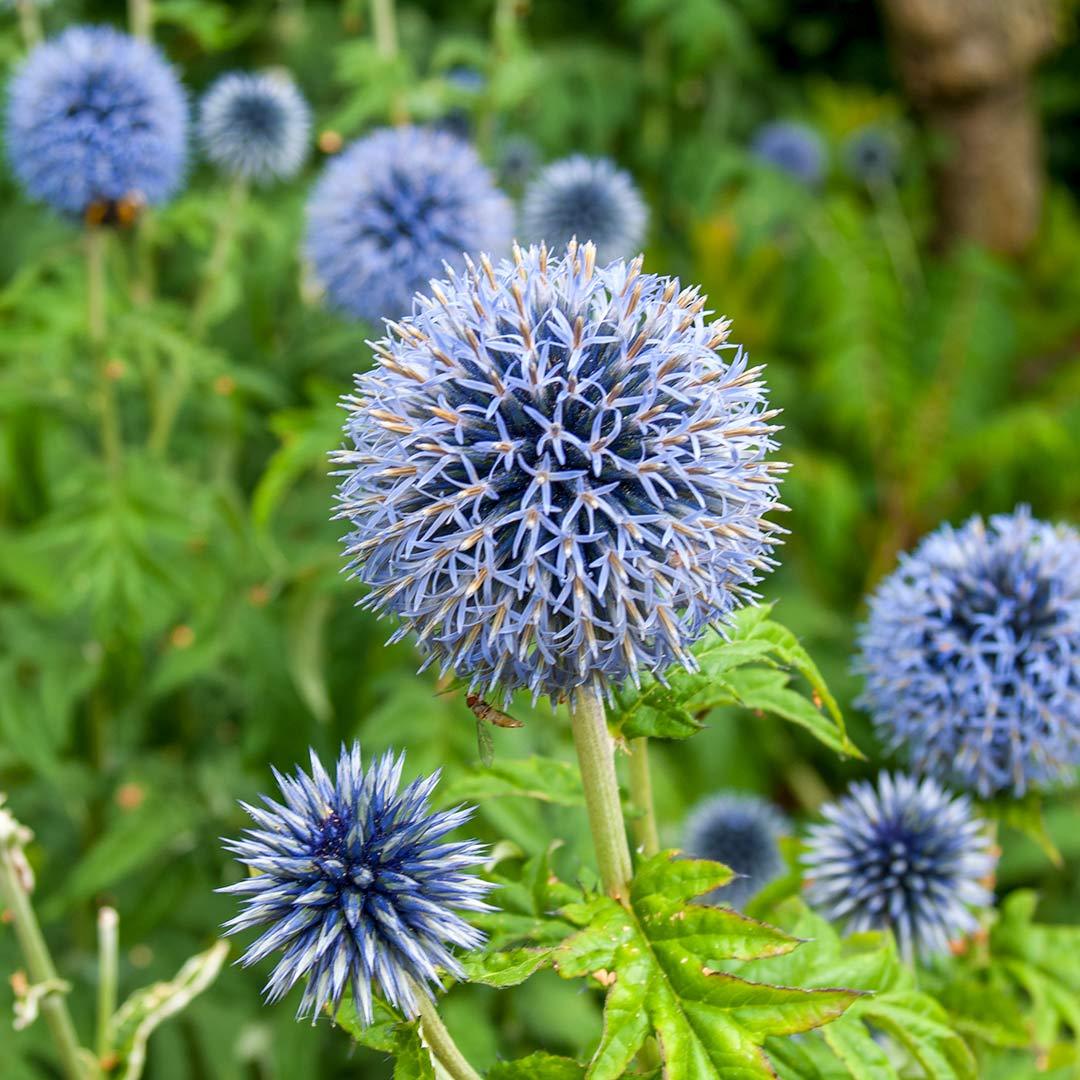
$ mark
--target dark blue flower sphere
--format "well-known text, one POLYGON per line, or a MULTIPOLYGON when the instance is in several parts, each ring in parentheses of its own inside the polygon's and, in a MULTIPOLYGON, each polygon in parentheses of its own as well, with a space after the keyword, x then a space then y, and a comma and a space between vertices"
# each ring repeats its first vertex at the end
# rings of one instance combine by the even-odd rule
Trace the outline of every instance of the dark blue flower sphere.
POLYGON ((824 143, 816 131, 808 125, 789 121, 777 121, 761 126, 752 140, 752 153, 762 162, 788 174, 792 178, 807 186, 816 186, 824 177, 827 156, 824 143))
POLYGON ((18 69, 11 84, 7 112, 6 149, 16 176, 29 195, 67 214, 81 215, 97 205, 104 208, 121 203, 163 203, 180 187, 186 164, 187 103, 183 90, 169 65, 153 46, 106 27, 77 26, 36 47, 18 69))
POLYGON ((307 104, 290 76, 279 72, 257 73, 232 72, 219 77, 202 98, 199 110, 199 134, 206 155, 222 172, 262 184, 293 177, 307 159, 311 122, 307 104))
POLYGON ((851 784, 848 795, 822 808, 826 822, 811 827, 804 862, 808 877, 806 888, 808 901, 832 919, 843 921, 851 932, 891 929, 906 960, 943 952, 951 940, 978 927, 974 910, 992 905, 993 897, 985 882, 993 875, 997 860, 987 828, 974 814, 966 796, 952 796, 929 777, 920 781, 902 774, 881 773, 876 787, 866 782, 851 784))
POLYGON ((867 678, 860 704, 868 709, 889 747, 900 750, 918 771, 988 796, 1006 790, 1020 796, 1031 787, 1069 776, 1080 760, 1080 535, 1073 528, 1036 521, 1024 507, 1014 513, 990 518, 989 526, 976 516, 958 530, 946 525, 926 538, 870 598, 870 617, 861 632, 857 669, 867 678))
POLYGON ((494 269, 487 260, 438 284, 375 348, 380 368, 357 378, 357 395, 346 399, 348 448, 340 451, 339 515, 353 526, 345 545, 353 574, 370 588, 364 605, 401 619, 394 641, 414 631, 428 660, 488 690, 525 688, 560 699, 581 685, 603 690, 643 671, 661 673, 674 661, 693 669, 692 643, 751 595, 761 573, 769 569, 777 527, 764 519, 777 505, 779 464, 765 459, 775 443, 760 369, 726 341, 728 322, 707 322, 704 297, 673 279, 640 273, 640 260, 597 268, 593 247, 571 244, 559 258, 536 246, 494 269))
POLYGON ((365 772, 358 743, 342 749, 333 781, 312 750, 310 777, 298 768, 293 778, 274 772, 284 803, 264 797, 265 809, 242 804, 257 826, 225 846, 255 874, 219 891, 240 895, 246 910, 226 924, 228 934, 256 926, 269 926, 240 959, 244 967, 283 951, 265 989, 268 1001, 279 1001, 301 978, 307 980, 297 1016, 315 1018, 327 1005, 334 1014, 346 989, 350 989, 359 1017, 371 1024, 373 987, 405 1015, 416 1015, 416 994, 430 994, 440 981, 439 968, 461 978, 462 970, 449 948, 476 949, 485 938, 454 911, 492 911, 484 898, 493 885, 464 872, 483 857, 484 847, 474 842, 447 842, 442 838, 472 817, 472 808, 432 812, 427 802, 438 780, 438 773, 399 789, 404 757, 387 753, 365 772))
POLYGON ((778 840, 789 829, 783 815, 768 802, 755 796, 732 793, 723 793, 705 800, 692 811, 685 824, 683 848, 692 857, 723 863, 739 875, 728 884, 706 895, 706 902, 738 909, 783 872, 784 864, 778 840))
POLYGON ((546 166, 525 190, 522 205, 521 228, 524 239, 530 243, 544 243, 552 250, 561 249, 572 239, 595 244, 600 262, 630 258, 640 252, 647 222, 647 209, 630 176, 609 160, 575 155, 546 166))
POLYGON ((354 143, 327 165, 308 202, 307 253, 332 305, 363 319, 395 318, 409 310, 415 293, 443 272, 444 264, 461 267, 463 253, 500 255, 508 250, 512 235, 512 208, 471 146, 446 132, 412 127, 378 130, 354 143))
POLYGON ((854 179, 870 187, 880 185, 894 179, 900 168, 900 145, 894 134, 888 130, 877 126, 869 126, 859 129, 849 137, 842 148, 842 157, 846 171, 854 179))

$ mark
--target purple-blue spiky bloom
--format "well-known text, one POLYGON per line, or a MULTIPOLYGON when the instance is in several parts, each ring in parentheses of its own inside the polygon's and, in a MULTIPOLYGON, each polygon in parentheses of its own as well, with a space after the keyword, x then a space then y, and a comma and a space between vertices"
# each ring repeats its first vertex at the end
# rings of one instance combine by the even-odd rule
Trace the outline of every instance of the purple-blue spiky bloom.
POLYGON ((893 179, 899 170, 900 162, 900 147, 896 136, 888 129, 877 126, 868 126, 855 131, 843 145, 842 158, 847 172, 854 179, 870 187, 880 185, 893 179))
POLYGON ((327 165, 308 202, 307 253, 331 303, 340 310, 371 320, 397 317, 409 310, 415 293, 443 271, 444 264, 461 267, 463 253, 501 255, 509 249, 512 233, 512 209, 472 147, 447 132, 413 127, 381 129, 357 141, 327 165))
POLYGON ((725 864, 739 876, 703 898, 708 903, 740 908, 753 896, 783 872, 784 866, 778 840, 789 828, 782 814, 768 802, 755 796, 728 792, 710 797, 693 809, 685 823, 683 847, 688 855, 725 864))
POLYGON ((994 897, 985 883, 994 873, 997 857, 986 825, 974 815, 967 796, 952 796, 929 777, 920 781, 906 775, 881 773, 876 787, 867 781, 852 784, 847 795, 821 809, 826 822, 810 827, 805 858, 807 900, 830 918, 844 922, 851 933, 885 928, 894 932, 903 957, 928 956, 944 951, 951 940, 978 927, 974 910, 990 906, 994 897))
POLYGON ((230 72, 218 78, 202 97, 199 109, 199 134, 206 156, 225 173, 262 184, 293 177, 305 162, 309 149, 310 113, 306 102, 289 75, 277 71, 264 73, 230 72))
POLYGON ((493 910, 483 899, 493 885, 464 872, 483 857, 484 847, 474 842, 446 842, 443 837, 472 817, 471 807, 432 813, 427 802, 438 780, 438 772, 398 791, 404 758, 387 753, 365 772, 358 742, 349 749, 342 747, 333 781, 312 750, 310 776, 298 768, 292 778, 273 771, 283 797, 282 804, 263 796, 264 808, 242 804, 257 825, 226 847, 255 874, 219 891, 241 895, 246 910, 226 924, 228 934, 256 926, 269 926, 240 959, 249 966, 276 952, 283 952, 265 989, 268 1001, 279 1001, 299 980, 307 979, 297 1016, 315 1018, 326 1007, 335 1014, 345 990, 350 989, 359 1017, 371 1024, 373 988, 407 1016, 416 1015, 416 994, 430 994, 440 981, 439 968, 458 978, 463 973, 450 948, 478 949, 485 937, 455 912, 493 910))
POLYGON ((523 197, 521 220, 522 236, 529 243, 544 243, 552 250, 562 249, 571 239, 595 244, 600 262, 630 258, 639 253, 647 222, 647 209, 630 176, 609 160, 575 155, 548 165, 528 186, 523 197))
POLYGON ((400 618, 394 641, 413 631, 430 662, 488 690, 525 688, 560 699, 584 684, 601 691, 643 671, 661 674, 674 661, 693 669, 692 643, 751 595, 760 574, 770 568, 777 527, 764 519, 777 505, 780 463, 766 461, 775 429, 758 367, 727 341, 728 322, 707 322, 704 297, 674 279, 641 273, 640 259, 598 268, 592 246, 571 244, 559 258, 536 246, 493 268, 487 260, 439 283, 375 348, 380 368, 357 378, 357 394, 346 399, 348 448, 340 451, 339 515, 353 526, 345 545, 353 574, 370 588, 364 605, 400 618))
POLYGON ((158 204, 169 198, 182 182, 186 161, 187 105, 185 95, 170 66, 153 46, 107 27, 77 26, 36 47, 16 72, 10 88, 6 130, 7 152, 16 176, 29 195, 67 214, 82 215, 97 204, 104 210, 121 202, 158 204))
POLYGON ((752 154, 761 161, 786 173, 794 179, 807 186, 816 186, 824 176, 827 155, 823 141, 816 131, 808 125, 791 121, 776 121, 764 125, 755 133, 751 146, 752 154))
POLYGON ((977 516, 958 529, 945 525, 924 539, 870 598, 870 615, 861 632, 857 668, 867 679, 860 703, 870 711, 878 729, 891 748, 900 750, 917 770, 986 796, 1009 790, 1020 797, 1031 787, 1069 776, 1080 760, 1080 534, 1070 527, 1039 522, 1023 506, 1012 514, 992 517, 988 525, 977 516))

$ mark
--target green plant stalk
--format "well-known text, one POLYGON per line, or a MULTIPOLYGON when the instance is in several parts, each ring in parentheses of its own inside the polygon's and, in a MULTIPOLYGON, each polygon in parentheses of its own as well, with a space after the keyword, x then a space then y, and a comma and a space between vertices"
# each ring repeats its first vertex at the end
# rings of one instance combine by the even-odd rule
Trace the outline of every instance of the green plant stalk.
MULTIPOLYGON (((399 56, 399 43, 395 5, 395 0, 371 0, 371 13, 372 33, 377 54, 384 59, 391 60, 399 56)), ((395 93, 390 104, 390 118, 393 124, 405 124, 409 121, 408 111, 401 93, 395 93)))
POLYGON ((113 383, 107 369, 106 345, 107 327, 107 296, 106 263, 108 236, 107 230, 99 226, 87 226, 85 237, 87 274, 86 296, 87 310, 87 334, 94 363, 97 371, 102 450, 109 470, 115 475, 119 471, 122 460, 122 444, 119 418, 113 383))
POLYGON ((575 695, 570 711, 574 741, 583 783, 587 813, 604 890, 619 901, 627 899, 629 882, 632 875, 631 861, 614 762, 614 745, 607 727, 603 704, 596 692, 584 689, 575 695))
POLYGON ((99 1060, 105 1060, 112 1051, 110 1032, 112 1018, 116 1011, 118 972, 118 916, 116 910, 110 907, 102 907, 98 913, 98 968, 99 974, 97 1004, 96 1050, 99 1060))
POLYGON ((660 847, 649 762, 648 737, 640 737, 630 741, 629 784, 632 804, 638 815, 631 823, 637 849, 646 857, 658 854, 660 847))
POLYGON ((460 1050, 439 1015, 435 1005, 421 987, 417 987, 415 995, 418 1005, 420 1020, 420 1029, 425 1043, 436 1060, 453 1080, 481 1080, 480 1075, 469 1063, 460 1050))
POLYGON ((33 0, 16 0, 16 6, 20 29, 27 50, 31 50, 43 40, 43 34, 40 14, 33 0))
POLYGON ((152 38, 153 26, 153 13, 152 0, 128 0, 128 14, 130 30, 133 36, 147 41, 152 38))

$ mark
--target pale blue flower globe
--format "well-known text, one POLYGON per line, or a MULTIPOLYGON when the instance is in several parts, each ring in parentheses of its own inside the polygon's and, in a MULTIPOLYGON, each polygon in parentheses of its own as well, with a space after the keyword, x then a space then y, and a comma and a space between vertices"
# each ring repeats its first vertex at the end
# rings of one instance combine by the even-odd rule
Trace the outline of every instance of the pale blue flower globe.
POLYGON ((777 121, 763 125, 752 138, 751 151, 758 160, 784 173, 805 186, 813 187, 819 184, 824 177, 827 161, 827 154, 824 142, 818 133, 809 125, 792 121, 777 121))

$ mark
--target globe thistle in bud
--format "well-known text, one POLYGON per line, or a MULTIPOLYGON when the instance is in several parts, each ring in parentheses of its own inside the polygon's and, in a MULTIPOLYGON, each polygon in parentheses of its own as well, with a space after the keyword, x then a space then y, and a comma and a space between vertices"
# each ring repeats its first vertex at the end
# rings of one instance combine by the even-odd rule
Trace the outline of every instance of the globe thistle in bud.
POLYGON ((823 141, 816 131, 808 125, 789 121, 777 121, 762 126, 754 136, 751 148, 753 155, 762 162, 785 173, 805 186, 812 187, 818 185, 824 177, 827 156, 823 141))
POLYGON ((900 167, 900 148, 898 140, 891 131, 877 126, 868 126, 858 130, 849 137, 843 146, 842 157, 846 171, 855 180, 869 187, 874 187, 895 179, 900 167))
POLYGON ((725 793, 708 798, 693 809, 685 824, 683 846, 688 856, 723 863, 738 875, 734 880, 704 897, 708 903, 740 909, 758 892, 783 872, 784 864, 778 840, 789 829, 783 815, 768 802, 755 796, 725 793))
POLYGON ((552 250, 563 248, 571 239, 594 244, 601 264, 616 259, 628 259, 640 252, 647 222, 646 207, 630 176, 609 160, 575 155, 548 165, 528 186, 523 196, 521 229, 525 240, 531 243, 544 243, 552 250))
POLYGON ((330 302, 340 310, 361 318, 397 317, 409 309, 415 293, 443 271, 444 264, 461 267, 463 253, 505 253, 512 237, 512 210, 508 199, 495 186, 492 177, 472 147, 447 132, 413 127, 381 129, 358 140, 328 163, 308 202, 307 253, 330 302))
POLYGON ((6 149, 16 177, 29 195, 68 215, 85 215, 92 221, 108 220, 118 205, 160 204, 180 187, 186 163, 187 105, 185 95, 170 66, 153 46, 107 27, 76 26, 34 48, 17 71, 11 85, 7 111, 6 149))
POLYGON ((401 620, 392 641, 414 632, 429 662, 488 691, 522 687, 560 699, 585 684, 600 692, 644 671, 662 674, 674 661, 693 669, 692 643, 751 596, 760 575, 771 568, 777 527, 765 519, 778 504, 777 480, 785 465, 767 460, 775 431, 761 376, 740 348, 727 344, 728 322, 708 320, 704 296, 671 278, 642 274, 640 259, 597 267, 594 247, 572 243, 556 258, 541 245, 493 267, 486 259, 439 283, 375 347, 379 368, 357 378, 357 393, 348 399, 347 447, 335 456, 341 468, 338 515, 353 528, 345 542, 352 574, 369 588, 364 605, 401 620))
POLYGON ((807 875, 807 900, 831 919, 843 921, 851 932, 887 929, 895 933, 902 955, 907 959, 944 952, 951 940, 978 927, 974 910, 991 905, 993 897, 985 882, 994 872, 997 858, 984 823, 974 816, 967 796, 952 796, 929 777, 920 781, 902 774, 881 773, 876 788, 868 782, 854 783, 845 797, 822 808, 825 822, 811 827, 804 862, 807 875))
POLYGON ((1069 777, 1080 760, 1080 533, 1070 527, 1037 522, 1023 506, 1012 514, 993 517, 988 524, 976 516, 958 530, 945 525, 925 539, 871 597, 869 619, 861 631, 857 669, 867 678, 860 704, 869 710, 881 735, 918 770, 986 797, 1006 791, 1021 797, 1029 788, 1069 777))
POLYGON ((262 184, 294 177, 307 159, 311 123, 309 107, 290 76, 279 72, 257 73, 231 72, 219 77, 202 97, 199 110, 199 135, 206 155, 213 164, 227 174, 262 184))
POLYGON ((476 949, 484 937, 455 912, 493 910, 483 899, 493 885, 465 872, 483 857, 483 846, 472 842, 448 842, 443 837, 472 818, 469 807, 433 813, 427 806, 439 774, 417 780, 399 792, 404 757, 387 753, 365 772, 358 743, 342 749, 333 781, 312 751, 310 777, 299 768, 291 778, 274 771, 284 802, 263 797, 264 808, 242 804, 257 826, 225 846, 255 874, 219 891, 240 895, 246 910, 226 924, 228 934, 259 926, 267 927, 239 961, 247 967, 278 951, 282 954, 265 989, 268 1001, 279 1001, 300 980, 307 979, 297 1016, 315 1018, 325 1008, 335 1014, 346 989, 350 990, 359 1016, 368 1025, 373 1019, 373 989, 407 1016, 417 1015, 417 994, 430 995, 440 981, 440 968, 456 978, 463 973, 450 948, 476 949))

